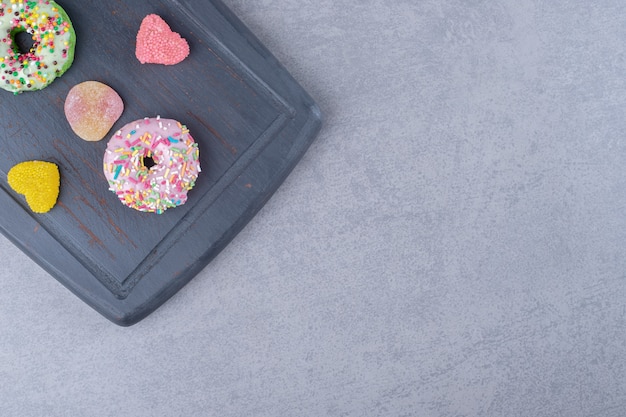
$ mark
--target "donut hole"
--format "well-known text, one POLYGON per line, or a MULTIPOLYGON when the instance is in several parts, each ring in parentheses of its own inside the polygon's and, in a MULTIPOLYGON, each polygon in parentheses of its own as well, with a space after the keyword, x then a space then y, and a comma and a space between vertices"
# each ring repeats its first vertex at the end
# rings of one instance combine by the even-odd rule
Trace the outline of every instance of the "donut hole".
POLYGON ((11 34, 13 49, 16 53, 23 55, 34 51, 35 42, 32 35, 22 28, 19 28, 14 30, 11 34))
POLYGON ((148 155, 143 157, 143 164, 147 169, 151 169, 153 167, 157 165, 153 157, 148 155))

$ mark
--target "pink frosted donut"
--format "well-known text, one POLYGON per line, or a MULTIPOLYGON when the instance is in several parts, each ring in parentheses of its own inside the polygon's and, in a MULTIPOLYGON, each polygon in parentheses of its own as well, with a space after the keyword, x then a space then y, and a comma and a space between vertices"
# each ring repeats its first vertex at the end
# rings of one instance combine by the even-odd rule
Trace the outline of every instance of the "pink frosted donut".
POLYGON ((184 204, 187 199, 187 192, 193 188, 200 170, 198 146, 189 133, 188 129, 178 121, 157 117, 140 120, 127 124, 110 139, 103 160, 104 173, 108 181, 110 190, 116 194, 122 203, 134 209, 145 212, 163 213, 166 209, 184 204))

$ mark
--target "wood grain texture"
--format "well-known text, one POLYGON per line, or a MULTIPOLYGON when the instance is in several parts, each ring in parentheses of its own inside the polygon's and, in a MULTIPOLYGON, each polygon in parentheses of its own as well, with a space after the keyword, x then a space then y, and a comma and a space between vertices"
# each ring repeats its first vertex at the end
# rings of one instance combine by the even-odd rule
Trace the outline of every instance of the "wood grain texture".
POLYGON ((77 35, 76 61, 68 72, 42 91, 14 96, 3 93, 1 100, 5 115, 19 115, 0 119, 0 135, 11 145, 0 148, 0 203, 6 214, 0 220, 2 232, 73 292, 109 319, 120 325, 131 325, 152 312, 185 284, 221 250, 255 214, 285 178, 313 140, 322 123, 318 107, 276 60, 219 0, 191 1, 163 0, 127 2, 64 1, 62 5, 74 23, 77 35), (122 205, 110 190, 102 172, 102 158, 107 139, 97 143, 84 142, 73 133, 63 114, 64 99, 73 85, 88 80, 100 81, 114 88, 124 100, 126 110, 111 132, 134 120, 158 115, 178 120, 187 125, 200 148, 202 172, 185 205, 158 215, 137 212, 122 205), (32 215, 21 197, 10 190, 6 183, 6 173, 15 163, 33 159, 49 160, 60 166, 62 182, 58 205, 46 215, 32 215), (149 13, 159 14, 190 43, 191 56, 177 66, 141 65, 134 56, 134 40, 142 18, 149 13))

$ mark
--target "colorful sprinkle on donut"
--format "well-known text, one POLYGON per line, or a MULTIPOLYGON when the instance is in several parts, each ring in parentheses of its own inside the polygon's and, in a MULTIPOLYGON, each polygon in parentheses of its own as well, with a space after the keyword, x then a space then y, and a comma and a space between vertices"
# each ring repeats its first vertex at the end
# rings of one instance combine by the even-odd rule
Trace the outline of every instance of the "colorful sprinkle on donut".
POLYGON ((115 133, 109 142, 103 158, 103 170, 109 184, 109 190, 115 193, 122 203, 136 210, 161 214, 167 209, 183 205, 187 200, 187 192, 193 188, 200 172, 199 153, 198 145, 191 136, 186 126, 175 120, 156 117, 134 121, 115 133))
POLYGON ((0 87, 15 94, 42 89, 64 73, 71 65, 73 61, 76 36, 71 21, 63 9, 52 0, 35 0, 31 1, 13 0, 0 0, 0 87), (20 51, 15 40, 16 35, 25 32, 32 36, 33 44, 29 51, 20 51))

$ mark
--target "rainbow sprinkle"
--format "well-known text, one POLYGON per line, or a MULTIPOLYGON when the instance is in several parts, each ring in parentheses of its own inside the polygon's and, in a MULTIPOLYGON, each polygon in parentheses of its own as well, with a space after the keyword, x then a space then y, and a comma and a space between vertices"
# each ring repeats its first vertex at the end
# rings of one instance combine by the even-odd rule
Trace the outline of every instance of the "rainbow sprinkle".
POLYGON ((75 36, 71 23, 63 10, 54 1, 48 0, 26 1, 18 0, 4 1, 0 0, 0 87, 17 94, 23 91, 41 89, 50 83, 70 66, 73 60, 75 36), (33 45, 29 52, 21 53, 15 43, 15 35, 21 32, 26 32, 32 35, 33 45))
POLYGON ((162 213, 167 209, 184 204, 187 199, 187 192, 193 188, 200 171, 198 146, 185 126, 174 120, 157 118, 153 119, 146 118, 129 124, 116 133, 110 140, 104 155, 103 170, 108 181, 110 190, 115 193, 123 204, 140 211, 162 213))

